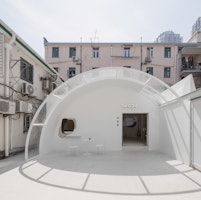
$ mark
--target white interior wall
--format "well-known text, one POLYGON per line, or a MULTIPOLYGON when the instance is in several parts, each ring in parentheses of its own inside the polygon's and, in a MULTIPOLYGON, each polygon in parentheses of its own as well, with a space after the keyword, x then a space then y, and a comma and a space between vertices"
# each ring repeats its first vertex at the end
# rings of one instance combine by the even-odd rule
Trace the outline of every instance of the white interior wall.
POLYGON ((159 143, 160 145, 159 150, 174 157, 174 158, 183 162, 187 164, 189 164, 190 160, 190 110, 190 101, 186 100, 181 100, 174 103, 170 104, 160 110, 160 122, 159 133, 160 131, 159 138, 159 143))
POLYGON ((147 97, 143 96, 139 93, 135 92, 136 88, 135 84, 127 81, 113 80, 103 80, 105 81, 96 82, 92 84, 85 85, 85 86, 76 90, 66 97, 55 109, 47 122, 44 126, 40 142, 40 153, 43 154, 52 151, 66 150, 68 143, 74 144, 77 143, 82 151, 85 147, 83 139, 91 138, 90 146, 91 150, 95 150, 95 144, 104 144, 106 150, 122 150, 122 117, 123 113, 148 113, 148 140, 149 150, 154 150, 158 149, 158 107, 150 101, 147 97), (62 118, 71 118, 76 119, 76 129, 72 135, 65 138, 60 138, 58 134, 61 124, 62 118), (122 104, 127 105, 134 104, 136 108, 131 108, 123 107, 122 104))

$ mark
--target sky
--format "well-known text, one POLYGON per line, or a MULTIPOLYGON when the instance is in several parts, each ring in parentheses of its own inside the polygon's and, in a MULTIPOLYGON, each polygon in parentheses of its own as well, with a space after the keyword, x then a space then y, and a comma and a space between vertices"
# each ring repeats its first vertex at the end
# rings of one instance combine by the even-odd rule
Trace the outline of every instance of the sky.
POLYGON ((122 42, 140 42, 142 37, 142 42, 154 42, 155 40, 162 32, 170 30, 182 36, 183 38, 183 42, 187 42, 190 39, 192 27, 195 22, 201 15, 201 0, 146 0, 0 0, 0 18, 40 55, 44 58, 43 36, 50 42, 122 42))

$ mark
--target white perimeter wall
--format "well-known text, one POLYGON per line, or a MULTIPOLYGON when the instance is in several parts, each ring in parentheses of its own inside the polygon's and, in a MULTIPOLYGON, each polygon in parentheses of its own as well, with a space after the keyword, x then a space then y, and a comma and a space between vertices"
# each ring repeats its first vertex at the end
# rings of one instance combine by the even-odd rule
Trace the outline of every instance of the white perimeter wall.
POLYGON ((136 92, 137 88, 135 84, 130 82, 117 80, 106 80, 90 84, 78 89, 65 98, 57 107, 47 122, 43 129, 43 130, 40 142, 40 155, 52 151, 67 150, 67 144, 78 144, 81 150, 86 149, 86 143, 85 145, 82 139, 91 138, 90 146, 91 150, 95 150, 95 144, 104 144, 106 150, 122 150, 122 113, 148 113, 148 140, 149 150, 158 150, 159 129, 158 131, 159 123, 158 124, 159 114, 158 107, 151 102, 146 96, 142 96, 141 94, 136 92), (62 118, 71 118, 76 119, 76 128, 73 135, 79 135, 82 137, 75 137, 71 136, 64 138, 60 138, 58 135, 61 125, 62 118), (132 104, 136 105, 136 109, 122 108, 122 104, 129 105, 127 104, 132 104))
POLYGON ((159 138, 159 149, 160 151, 170 155, 179 160, 187 164, 189 164, 190 160, 190 101, 186 100, 181 100, 177 102, 169 105, 165 107, 160 110, 160 120, 159 133, 160 131, 159 138))
POLYGON ((198 99, 193 101, 192 102, 192 119, 193 124, 192 129, 192 162, 193 166, 194 166, 200 170, 201 170, 201 98, 198 99))

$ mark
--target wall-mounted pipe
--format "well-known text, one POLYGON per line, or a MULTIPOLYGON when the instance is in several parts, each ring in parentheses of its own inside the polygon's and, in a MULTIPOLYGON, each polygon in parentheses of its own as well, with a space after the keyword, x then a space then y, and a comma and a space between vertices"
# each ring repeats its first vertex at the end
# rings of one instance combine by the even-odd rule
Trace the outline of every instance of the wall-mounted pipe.
MULTIPOLYGON (((14 42, 16 39, 16 38, 15 34, 12 34, 12 37, 9 43, 5 44, 6 54, 5 70, 5 74, 4 81, 5 85, 9 85, 9 80, 10 82, 9 78, 10 64, 10 52, 12 48, 12 46, 11 46, 14 42)), ((9 116, 6 116, 4 119, 4 126, 5 138, 4 136, 5 140, 5 157, 8 157, 9 155, 9 138, 10 132, 9 134, 10 126, 9 116)), ((9 97, 9 88, 7 87, 6 86, 4 91, 5 97, 9 97)))

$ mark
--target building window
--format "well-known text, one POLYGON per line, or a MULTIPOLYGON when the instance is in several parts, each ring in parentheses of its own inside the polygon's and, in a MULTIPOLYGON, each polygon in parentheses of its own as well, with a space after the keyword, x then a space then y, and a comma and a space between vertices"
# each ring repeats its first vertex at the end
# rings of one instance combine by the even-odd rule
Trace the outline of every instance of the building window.
POLYGON ((171 70, 170 67, 165 67, 164 70, 164 78, 170 78, 171 74, 171 70))
POLYGON ((124 50, 124 57, 130 57, 130 48, 129 47, 125 47, 124 50))
POLYGON ((165 47, 164 52, 164 57, 167 58, 171 58, 171 48, 169 47, 165 47))
POLYGON ((70 47, 69 50, 69 57, 72 58, 76 56, 76 48, 74 47, 70 47))
POLYGON ((52 57, 54 58, 58 58, 59 56, 59 48, 57 47, 52 47, 52 57))
POLYGON ((68 78, 71 78, 76 75, 76 68, 74 67, 70 67, 68 71, 68 78))
POLYGON ((131 68, 131 66, 122 66, 126 68, 131 68))
POLYGON ((154 55, 154 51, 153 47, 148 47, 147 50, 147 57, 152 58, 154 55))
POLYGON ((22 58, 20 58, 20 77, 21 79, 26 81, 32 84, 33 84, 33 65, 32 65, 28 62, 22 58))
POLYGON ((153 75, 153 67, 146 67, 146 72, 149 74, 153 75))
POLYGON ((24 114, 24 119, 23 128, 23 132, 28 132, 31 122, 32 118, 32 115, 30 114, 24 114))
POLYGON ((99 48, 93 48, 93 58, 99 58, 99 48))
POLYGON ((55 71, 59 72, 57 71, 59 70, 58 67, 53 67, 55 71))

